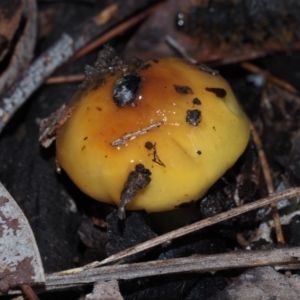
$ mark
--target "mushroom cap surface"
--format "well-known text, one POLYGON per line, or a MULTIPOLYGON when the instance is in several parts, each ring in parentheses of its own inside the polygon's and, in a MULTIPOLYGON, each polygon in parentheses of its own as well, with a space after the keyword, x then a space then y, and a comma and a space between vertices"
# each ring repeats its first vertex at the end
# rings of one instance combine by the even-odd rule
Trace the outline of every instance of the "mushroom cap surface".
POLYGON ((56 149, 58 163, 81 190, 95 200, 120 205, 120 196, 129 173, 133 171, 136 165, 141 164, 151 172, 151 182, 144 188, 138 191, 135 197, 127 204, 126 209, 144 209, 150 212, 156 212, 174 209, 181 204, 199 199, 236 161, 246 148, 249 138, 249 122, 237 101, 228 83, 219 75, 214 75, 180 59, 169 58, 148 62, 148 68, 129 69, 106 76, 105 81, 100 83, 95 80, 84 89, 76 93, 71 101, 72 115, 57 132, 56 149), (129 138, 126 134, 134 133, 129 138))

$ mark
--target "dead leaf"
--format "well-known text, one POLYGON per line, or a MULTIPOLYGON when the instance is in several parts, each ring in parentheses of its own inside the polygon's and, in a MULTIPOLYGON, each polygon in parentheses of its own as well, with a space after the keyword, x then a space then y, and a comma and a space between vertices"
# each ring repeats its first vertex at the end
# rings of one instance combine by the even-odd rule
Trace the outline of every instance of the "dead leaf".
POLYGON ((1 240, 0 245, 0 295, 5 294, 10 288, 22 285, 22 284, 33 285, 45 284, 45 277, 40 255, 37 246, 32 230, 25 216, 17 204, 1 183, 0 184, 0 236, 1 240))
POLYGON ((118 281, 114 280, 110 280, 112 281, 106 281, 108 282, 102 281, 96 282, 94 285, 93 292, 90 294, 86 295, 85 300, 122 300, 123 298, 120 292, 118 284, 118 281))
POLYGON ((300 278, 297 274, 290 277, 277 272, 271 267, 266 267, 261 267, 250 270, 244 273, 238 278, 227 288, 211 299, 218 300, 225 300, 245 299, 249 300, 264 299, 283 299, 296 300, 300 298, 300 278))
MULTIPOLYGON (((125 50, 125 58, 136 56, 142 59, 146 60, 177 55, 178 50, 168 45, 165 39, 169 36, 177 42, 179 46, 184 48, 187 56, 192 58, 197 61, 206 62, 230 63, 260 57, 275 51, 284 51, 292 49, 299 49, 300 45, 298 38, 289 42, 284 40, 293 34, 294 19, 284 16, 284 15, 292 1, 282 1, 281 6, 282 12, 275 5, 272 10, 267 6, 252 15, 248 12, 252 6, 255 10, 256 1, 227 1, 226 4, 221 1, 169 0, 151 17, 140 27, 138 31, 129 42, 125 50), (177 28, 179 13, 183 14, 188 11, 197 11, 197 9, 201 9, 202 19, 198 14, 191 17, 196 24, 200 24, 200 28, 193 29, 199 33, 196 39, 192 34, 190 35, 185 33, 177 28), (283 34, 284 30, 279 27, 275 33, 271 34, 271 38, 266 38, 273 30, 272 24, 277 23, 277 20, 283 26, 288 34, 283 34), (261 17, 267 20, 268 26, 264 26, 259 22, 261 17), (250 5, 248 7, 240 12, 241 5, 250 5), (249 30, 250 26, 254 32, 250 32, 250 37, 248 42, 249 30), (252 22, 256 24, 258 28, 252 26, 252 22), (260 34, 264 37, 262 44, 260 34), (284 18, 289 20, 284 22, 284 18)), ((294 1, 294 10, 297 11, 298 7, 297 1, 294 1)))
POLYGON ((0 1, 0 35, 1 39, 0 48, 0 61, 2 60, 10 49, 12 40, 20 24, 21 19, 24 6, 24 0, 11 0, 7 1, 0 1))

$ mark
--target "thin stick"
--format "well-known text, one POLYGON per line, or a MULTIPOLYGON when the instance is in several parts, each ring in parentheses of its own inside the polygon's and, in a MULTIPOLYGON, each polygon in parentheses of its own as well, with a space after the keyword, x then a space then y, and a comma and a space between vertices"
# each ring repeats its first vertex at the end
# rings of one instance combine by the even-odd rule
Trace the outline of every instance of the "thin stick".
POLYGON ((39 298, 31 287, 31 286, 24 284, 20 286, 22 287, 21 288, 23 292, 29 300, 39 300, 39 298))
POLYGON ((194 64, 198 63, 197 62, 197 60, 192 57, 191 56, 187 54, 186 49, 175 40, 172 36, 168 35, 165 38, 165 40, 169 46, 173 49, 182 57, 188 61, 194 64))
POLYGON ((200 229, 213 225, 237 216, 242 214, 279 201, 283 199, 289 199, 300 195, 300 187, 296 188, 292 188, 282 192, 275 193, 266 198, 261 199, 256 201, 233 209, 197 222, 179 229, 173 231, 150 240, 122 251, 116 254, 111 256, 104 260, 100 262, 94 262, 84 267, 73 270, 67 271, 65 272, 79 272, 84 269, 92 268, 100 266, 106 264, 119 261, 120 260, 130 256, 141 252, 174 239, 188 234, 200 229))
POLYGON ((76 74, 78 75, 74 75, 56 76, 50 77, 50 78, 46 80, 45 84, 60 84, 69 83, 80 82, 84 80, 85 76, 84 74, 76 74))
MULTIPOLYGON (((191 272, 215 272, 221 270, 240 268, 245 268, 263 266, 273 266, 279 269, 283 269, 287 268, 292 269, 299 268, 300 254, 300 247, 293 248, 273 249, 269 250, 249 251, 236 251, 228 253, 209 255, 194 255, 186 258, 182 258, 127 264, 120 265, 106 266, 94 269, 83 270, 76 273, 59 272, 46 275, 45 287, 36 287, 37 292, 41 292, 57 290, 80 286, 100 281, 121 280, 127 280, 137 278, 167 274, 171 274, 191 272)), ((19 290, 11 290, 8 294, 19 294, 19 290)), ((19 300, 24 298, 13 298, 19 300)))
POLYGON ((11 117, 30 96, 56 68, 71 57, 73 54, 73 39, 65 33, 60 40, 50 48, 30 66, 27 68, 21 76, 18 82, 16 82, 6 95, 5 93, 0 100, 0 133, 11 117))
POLYGON ((113 38, 123 33, 135 25, 139 23, 143 20, 148 16, 158 10, 162 5, 162 3, 155 5, 135 16, 117 26, 90 43, 75 54, 71 61, 72 62, 89 53, 106 43, 113 38))
POLYGON ((99 268, 85 270, 79 273, 69 274, 62 272, 46 275, 46 290, 59 289, 101 281, 114 280, 125 280, 142 277, 169 274, 192 272, 214 272, 221 270, 262 266, 271 265, 282 265, 299 264, 300 256, 300 246, 293 248, 275 249, 269 250, 233 252, 211 255, 194 255, 186 258, 182 258, 127 264, 120 265, 106 266, 99 268))
POLYGON ((131 133, 126 134, 120 138, 119 138, 114 141, 110 143, 110 145, 115 146, 125 145, 127 144, 127 140, 131 140, 135 138, 140 135, 142 135, 146 133, 155 128, 159 127, 164 123, 159 121, 146 127, 131 133))
MULTIPOLYGON (((274 187, 271 175, 270 170, 264 150, 259 136, 253 124, 250 121, 250 128, 254 143, 255 143, 263 173, 267 188, 269 195, 273 194, 275 190, 274 191, 274 187)), ((277 207, 277 203, 272 203, 271 205, 276 235, 278 243, 283 243, 285 242, 280 221, 280 218, 277 207)))
POLYGON ((252 64, 247 62, 242 62, 244 63, 241 63, 242 68, 252 73, 259 74, 264 77, 269 81, 284 89, 289 91, 294 94, 299 94, 299 91, 290 84, 287 82, 273 75, 267 71, 264 70, 252 64))

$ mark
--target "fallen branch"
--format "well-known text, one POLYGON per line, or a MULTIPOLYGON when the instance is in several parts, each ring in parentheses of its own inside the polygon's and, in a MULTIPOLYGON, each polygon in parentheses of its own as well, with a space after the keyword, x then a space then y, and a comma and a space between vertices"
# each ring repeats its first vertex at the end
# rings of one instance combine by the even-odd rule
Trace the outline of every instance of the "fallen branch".
POLYGON ((240 268, 256 267, 261 266, 275 266, 299 264, 300 256, 300 246, 295 248, 252 251, 235 252, 211 255, 195 255, 185 258, 181 258, 138 263, 120 265, 106 266, 100 268, 85 270, 76 274, 64 274, 63 272, 50 274, 46 276, 46 290, 53 290, 72 287, 79 285, 90 284, 98 281, 115 280, 125 280, 150 276, 169 274, 192 272, 215 272, 221 270, 240 268))

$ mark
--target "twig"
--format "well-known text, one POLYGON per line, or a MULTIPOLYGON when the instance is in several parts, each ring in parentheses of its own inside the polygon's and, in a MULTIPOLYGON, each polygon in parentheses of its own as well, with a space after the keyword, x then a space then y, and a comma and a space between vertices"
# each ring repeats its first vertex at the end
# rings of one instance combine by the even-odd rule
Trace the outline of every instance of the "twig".
MULTIPOLYGON (((245 268, 263 266, 273 266, 279 269, 284 269, 286 265, 290 269, 297 267, 299 268, 300 252, 300 247, 253 251, 238 251, 234 252, 210 255, 195 255, 185 258, 180 258, 128 264, 108 266, 104 266, 99 268, 93 269, 83 270, 79 273, 73 272, 74 273, 59 272, 46 275, 46 282, 44 287, 36 287, 36 292, 41 292, 57 290, 80 286, 100 281, 119 280, 126 280, 150 276, 191 272, 214 272, 222 270, 238 268, 245 268)), ((20 294, 19 290, 9 291, 9 294, 20 294)), ((21 298, 13 298, 18 300, 21 298)))
POLYGON ((244 63, 241 63, 242 68, 252 73, 259 74, 264 77, 269 81, 284 89, 289 91, 294 94, 299 94, 299 91, 290 84, 287 82, 273 75, 267 71, 261 69, 253 64, 246 62, 242 62, 244 63))
POLYGON ((28 285, 25 284, 21 285, 21 288, 23 292, 29 300, 39 300, 39 298, 36 294, 34 290, 28 285))
POLYGON ((83 48, 75 54, 71 61, 72 62, 87 54, 96 49, 102 45, 106 43, 113 38, 119 35, 129 29, 143 20, 148 16, 159 9, 162 5, 162 3, 155 5, 135 16, 134 16, 128 20, 127 20, 114 28, 101 36, 94 41, 90 43, 83 48))
POLYGON ((159 121, 146 127, 131 133, 126 134, 120 138, 119 138, 114 141, 110 143, 110 145, 115 146, 125 145, 127 144, 126 140, 131 140, 137 137, 138 136, 142 135, 155 128, 159 127, 164 123, 159 121))
POLYGON ((179 44, 177 40, 175 40, 172 36, 168 35, 165 38, 165 40, 170 47, 174 50, 183 58, 191 63, 196 65, 200 70, 207 72, 214 76, 219 75, 219 71, 212 69, 209 66, 198 61, 189 55, 188 54, 183 46, 179 44))
MULTIPOLYGON (((141 252, 179 237, 186 235, 195 231, 221 222, 242 214, 279 201, 283 199, 289 199, 300 195, 300 188, 295 188, 289 189, 283 192, 275 193, 266 198, 261 199, 219 214, 200 221, 184 227, 170 232, 145 242, 122 251, 116 254, 111 256, 104 260, 100 262, 94 262, 82 268, 75 269, 79 272, 85 269, 97 267, 103 265, 110 263, 115 262, 130 256, 141 252)), ((75 272, 77 271, 71 270, 65 272, 75 272)))
POLYGON ((84 80, 85 76, 84 74, 78 74, 76 75, 72 75, 58 76, 50 77, 50 78, 46 80, 45 84, 60 84, 69 83, 80 82, 84 80))
POLYGON ((64 33, 58 41, 31 64, 27 70, 23 72, 18 80, 0 99, 0 133, 8 121, 21 106, 42 84, 57 68, 66 62, 78 51, 84 46, 96 37, 110 29, 124 19, 147 6, 151 0, 142 0, 133 4, 128 1, 122 1, 119 5, 113 4, 92 18, 82 23, 69 34, 64 33))
MULTIPOLYGON (((267 160, 265 153, 263 149, 261 141, 257 132, 253 124, 250 121, 250 128, 254 143, 255 143, 263 173, 267 188, 269 195, 273 194, 275 190, 274 191, 274 186, 273 184, 269 166, 267 160)), ((276 235, 278 243, 285 243, 284 238, 280 221, 280 217, 278 212, 277 205, 276 203, 272 203, 271 205, 276 235)))
POLYGON ((170 259, 120 265, 106 266, 99 268, 85 270, 79 273, 73 274, 66 274, 62 272, 47 275, 45 288, 48 290, 59 289, 101 281, 112 280, 125 280, 149 276, 190 272, 215 272, 221 270, 237 268, 253 267, 269 265, 299 264, 300 256, 300 247, 294 247, 296 248, 253 251, 248 251, 234 252, 211 255, 195 255, 185 258, 170 259))
POLYGON ((197 60, 192 57, 191 56, 187 54, 186 49, 175 40, 172 36, 168 35, 165 38, 165 40, 170 47, 178 53, 181 57, 194 64, 198 63, 197 62, 197 60))
POLYGON ((73 40, 68 34, 64 34, 61 39, 38 59, 23 73, 18 81, 13 86, 0 100, 0 133, 8 121, 18 109, 31 95, 56 68, 58 66, 67 61, 74 53, 73 44, 73 40))

